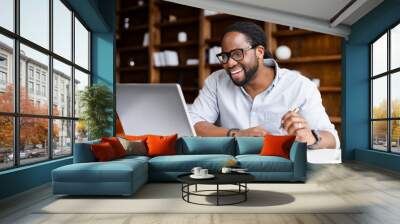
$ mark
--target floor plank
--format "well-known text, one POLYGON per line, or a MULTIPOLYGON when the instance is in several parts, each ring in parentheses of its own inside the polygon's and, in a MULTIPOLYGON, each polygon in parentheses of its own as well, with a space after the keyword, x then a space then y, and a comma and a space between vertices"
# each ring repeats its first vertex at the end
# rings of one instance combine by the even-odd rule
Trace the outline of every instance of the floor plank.
POLYGON ((361 224, 368 223, 382 223, 395 224, 400 223, 400 174, 354 162, 349 162, 342 164, 318 165, 310 165, 308 173, 308 183, 314 183, 322 186, 350 203, 356 202, 364 205, 361 213, 357 214, 37 214, 33 212, 39 208, 57 199, 52 195, 50 185, 45 185, 7 199, 0 201, 0 223, 31 224, 54 224, 75 223, 90 224, 94 223, 121 224, 181 224, 219 224, 224 223, 237 224, 286 223, 290 224, 307 223, 305 224, 322 223, 332 224, 337 223, 361 224))

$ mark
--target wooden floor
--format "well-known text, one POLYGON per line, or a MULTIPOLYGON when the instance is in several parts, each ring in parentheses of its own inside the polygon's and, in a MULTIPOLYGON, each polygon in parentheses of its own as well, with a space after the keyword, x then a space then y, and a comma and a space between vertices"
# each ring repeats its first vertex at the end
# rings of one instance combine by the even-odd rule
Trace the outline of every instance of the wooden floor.
POLYGON ((33 190, 5 200, 0 202, 0 223, 5 223, 9 224, 14 223, 44 224, 57 223, 85 223, 126 224, 130 223, 141 224, 155 224, 159 223, 166 224, 192 223, 205 224, 216 224, 225 223, 234 224, 243 223, 247 224, 258 223, 303 223, 307 224, 318 223, 359 223, 400 224, 400 174, 391 172, 357 163, 344 163, 346 164, 322 165, 310 165, 308 175, 308 182, 319 184, 347 201, 362 201, 368 205, 363 209, 361 213, 353 214, 150 214, 37 214, 32 212, 37 208, 46 204, 55 199, 51 194, 50 185, 43 186, 33 190))

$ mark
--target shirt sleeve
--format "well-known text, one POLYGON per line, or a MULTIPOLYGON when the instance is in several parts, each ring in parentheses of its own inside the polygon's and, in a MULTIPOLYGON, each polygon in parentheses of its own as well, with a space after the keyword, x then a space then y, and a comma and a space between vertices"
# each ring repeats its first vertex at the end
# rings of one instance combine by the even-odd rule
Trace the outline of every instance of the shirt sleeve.
POLYGON ((193 123, 194 124, 201 121, 206 121, 210 123, 214 123, 217 119, 219 115, 219 110, 217 100, 217 85, 216 74, 211 74, 205 81, 205 83, 198 96, 195 100, 193 104, 190 106, 189 111, 190 116, 193 123))
POLYGON ((304 103, 301 107, 300 114, 306 119, 309 124, 310 128, 316 130, 321 130, 330 132, 334 136, 336 144, 336 149, 340 149, 340 142, 337 131, 336 131, 335 127, 331 122, 328 116, 322 103, 321 95, 317 87, 311 81, 307 80, 308 84, 309 94, 308 93, 304 103))

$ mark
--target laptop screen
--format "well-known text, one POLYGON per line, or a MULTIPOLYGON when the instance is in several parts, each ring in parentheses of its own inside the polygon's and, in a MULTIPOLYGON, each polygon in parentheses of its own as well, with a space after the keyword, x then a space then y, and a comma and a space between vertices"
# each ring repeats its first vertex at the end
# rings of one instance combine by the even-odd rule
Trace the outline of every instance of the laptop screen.
POLYGON ((179 137, 196 135, 188 113, 187 107, 179 84, 116 84, 116 96, 117 94, 116 105, 117 113, 121 122, 122 127, 126 135, 143 135, 147 134, 164 135, 171 135, 177 133, 179 137))

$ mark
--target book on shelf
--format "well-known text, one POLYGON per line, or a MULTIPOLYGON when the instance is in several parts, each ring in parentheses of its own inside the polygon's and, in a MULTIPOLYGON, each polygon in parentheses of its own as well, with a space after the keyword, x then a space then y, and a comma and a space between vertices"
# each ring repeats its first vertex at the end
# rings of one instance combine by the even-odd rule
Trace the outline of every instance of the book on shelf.
POLYGON ((154 63, 156 67, 171 66, 177 66, 179 65, 179 61, 178 54, 176 51, 166 50, 159 52, 154 52, 153 55, 154 63))
POLYGON ((149 45, 149 34, 150 33, 146 32, 144 33, 143 44, 144 48, 145 47, 149 45))
POLYGON ((222 50, 222 48, 218 46, 214 46, 214 47, 209 48, 209 52, 207 53, 209 53, 208 58, 209 60, 209 64, 219 64, 219 61, 217 57, 216 58, 216 54, 220 53, 222 50))
POLYGON ((196 58, 190 58, 186 60, 186 64, 189 65, 198 65, 199 64, 199 60, 196 58))

